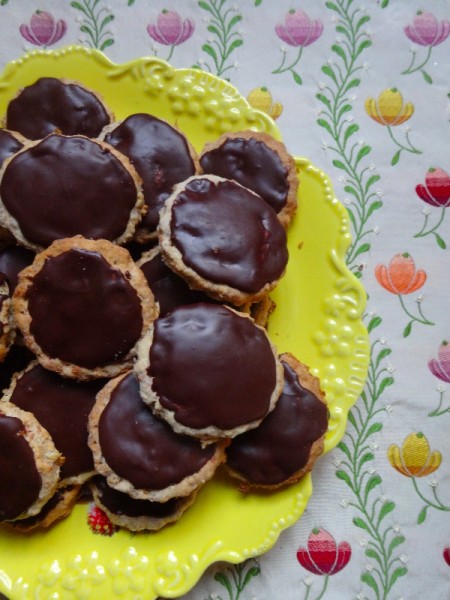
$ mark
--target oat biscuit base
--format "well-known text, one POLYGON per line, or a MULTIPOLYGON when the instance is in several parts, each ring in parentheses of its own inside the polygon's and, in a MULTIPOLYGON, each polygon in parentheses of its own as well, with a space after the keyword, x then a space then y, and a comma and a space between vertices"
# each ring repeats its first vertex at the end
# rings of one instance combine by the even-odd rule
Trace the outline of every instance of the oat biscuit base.
MULTIPOLYGON (((174 186, 172 194, 166 201, 160 213, 160 220, 158 232, 159 245, 163 259, 167 266, 184 279, 192 289, 201 290, 218 301, 231 304, 236 307, 245 307, 266 298, 267 294, 275 288, 284 274, 283 270, 276 279, 266 283, 257 292, 248 292, 224 283, 217 282, 207 278, 185 263, 182 253, 174 242, 174 236, 172 232, 172 208, 179 194, 181 194, 186 186, 191 180, 195 180, 199 176, 194 176, 174 186)), ((207 179, 215 184, 230 181, 214 175, 202 175, 201 178, 207 179)), ((236 182, 232 183, 248 191, 248 193, 260 198, 258 195, 236 182)))
POLYGON ((34 454, 36 467, 41 477, 41 488, 38 497, 32 505, 25 511, 17 517, 14 521, 34 516, 39 513, 41 509, 53 495, 59 483, 60 466, 63 462, 63 458, 56 448, 48 432, 42 427, 33 414, 22 410, 8 401, 0 400, 0 414, 19 419, 22 423, 24 431, 23 436, 34 454))
MULTIPOLYGON (((132 483, 116 474, 108 464, 102 453, 99 437, 99 422, 103 412, 109 402, 112 393, 118 384, 129 373, 125 373, 109 381, 98 394, 96 403, 90 414, 88 424, 88 442, 93 454, 95 466, 97 473, 105 477, 109 486, 114 489, 127 494, 134 499, 164 502, 175 497, 185 497, 190 495, 212 477, 220 464, 225 461, 225 448, 228 442, 218 442, 214 453, 211 458, 200 470, 177 483, 160 490, 138 489, 134 487, 132 483)), ((182 455, 179 460, 183 460, 182 455)))
MULTIPOLYGON (((268 133, 245 130, 244 131, 223 133, 216 141, 206 143, 201 152, 199 157, 200 161, 205 154, 221 147, 228 139, 241 139, 248 140, 253 139, 262 143, 278 155, 287 173, 286 180, 288 188, 285 205, 277 214, 280 221, 286 229, 288 229, 297 210, 297 195, 299 184, 299 179, 294 159, 287 149, 284 143, 277 140, 268 133)), ((238 182, 245 185, 238 177, 234 177, 238 182)), ((252 188, 247 183, 247 187, 252 188)))
POLYGON ((42 349, 34 338, 30 330, 32 319, 28 309, 28 291, 32 288, 34 276, 39 273, 48 257, 55 257, 72 249, 84 249, 98 253, 108 262, 111 267, 119 270, 135 291, 140 301, 143 323, 142 336, 159 313, 152 293, 142 272, 133 261, 128 251, 106 240, 89 240, 79 236, 54 241, 45 251, 36 255, 35 259, 30 266, 21 271, 18 284, 14 292, 12 301, 14 320, 22 333, 25 344, 36 356, 41 365, 45 368, 59 373, 64 376, 84 380, 102 377, 112 377, 130 368, 134 359, 137 343, 119 363, 101 366, 91 369, 48 356, 42 349))
MULTIPOLYGON (((81 138, 99 146, 104 152, 112 155, 127 171, 130 175, 134 183, 136 190, 136 201, 134 206, 130 211, 129 219, 122 232, 119 236, 111 241, 119 245, 123 245, 132 238, 145 210, 141 178, 131 162, 126 156, 105 142, 80 135, 68 136, 64 136, 61 134, 50 134, 46 137, 57 135, 62 138, 81 138)), ((44 247, 26 238, 17 219, 9 212, 0 195, 0 222, 3 226, 14 238, 18 243, 36 252, 42 251, 44 247)), ((29 141, 17 152, 5 160, 0 169, 0 185, 5 172, 8 168, 9 164, 18 156, 43 142, 44 139, 29 141)), ((95 171, 93 168, 91 176, 95 177, 95 171)))
POLYGON ((8 283, 5 278, 2 282, 0 273, 0 297, 4 295, 4 298, 0 305, 0 363, 4 360, 8 352, 14 341, 16 335, 14 323, 12 315, 10 292, 8 283))
POLYGON ((123 513, 112 512, 109 508, 102 503, 101 493, 97 486, 94 478, 89 484, 91 491, 93 495, 95 504, 103 510, 113 524, 127 529, 134 532, 143 531, 156 531, 161 529, 167 525, 176 522, 181 516, 194 502, 197 496, 198 490, 194 490, 190 495, 184 497, 176 498, 176 505, 174 510, 170 515, 163 517, 154 517, 145 515, 137 516, 130 516, 123 513))
MULTIPOLYGON (((254 489, 264 489, 270 491, 276 490, 282 487, 294 484, 313 469, 315 463, 319 457, 323 454, 324 448, 325 433, 319 438, 313 442, 307 463, 300 469, 284 481, 274 485, 254 484, 250 482, 241 474, 235 471, 226 462, 225 467, 230 475, 242 482, 238 487, 244 492, 248 492, 254 489)), ((319 379, 312 374, 307 366, 290 353, 287 352, 280 355, 280 360, 290 366, 297 375, 302 387, 314 394, 319 401, 326 405, 326 399, 324 393, 321 388, 319 379)))

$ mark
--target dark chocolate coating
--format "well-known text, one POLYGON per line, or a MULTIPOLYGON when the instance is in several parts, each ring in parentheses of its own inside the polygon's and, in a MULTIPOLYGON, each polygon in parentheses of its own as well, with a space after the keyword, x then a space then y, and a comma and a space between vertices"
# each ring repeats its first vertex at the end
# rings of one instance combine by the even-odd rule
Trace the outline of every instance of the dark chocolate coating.
POLYGON ((20 150, 23 146, 22 142, 21 142, 8 131, 4 129, 0 129, 0 167, 6 159, 20 150))
POLYGON ((58 451, 64 456, 65 460, 60 470, 61 479, 84 474, 94 470, 92 453, 87 444, 87 423, 89 414, 93 407, 98 392, 105 383, 104 379, 87 382, 80 382, 62 377, 45 369, 38 364, 31 369, 22 374, 18 380, 11 396, 10 401, 22 409, 33 413, 42 426, 49 432, 58 451))
POLYGON ((30 362, 32 360, 36 358, 35 356, 26 346, 18 344, 14 344, 9 350, 3 362, 0 363, 0 393, 9 387, 13 375, 18 372, 22 371, 30 362))
POLYGON ((234 182, 226 180, 215 183, 205 178, 200 177, 190 181, 173 203, 171 224, 172 242, 181 253, 184 263, 205 279, 218 284, 223 284, 247 293, 255 293, 261 290, 265 285, 278 280, 284 272, 288 258, 285 232, 274 211, 259 197, 234 182))
POLYGON ((67 84, 56 78, 46 77, 39 79, 33 84, 24 88, 17 97, 10 101, 7 108, 6 123, 7 128, 19 132, 30 140, 36 140, 56 131, 66 135, 80 134, 89 137, 96 137, 101 132, 102 128, 110 122, 110 118, 102 102, 92 92, 77 84, 67 84))
POLYGON ((103 411, 99 421, 99 440, 102 453, 110 468, 119 476, 127 480, 137 489, 152 490, 161 490, 178 483, 187 477, 196 473, 211 459, 215 451, 215 447, 212 443, 203 449, 199 441, 189 436, 176 434, 167 423, 155 417, 149 408, 141 399, 138 383, 133 373, 129 373, 118 384, 112 392, 109 403, 103 411))
POLYGON ((155 321, 153 342, 150 349, 150 363, 148 373, 153 379, 152 387, 158 396, 160 404, 166 409, 174 412, 174 417, 179 423, 194 429, 216 426, 222 430, 228 430, 263 418, 269 409, 271 397, 276 385, 276 361, 266 334, 249 318, 241 316, 221 305, 199 303, 174 309, 163 318, 155 321))
POLYGON ((143 272, 159 306, 159 317, 165 316, 169 311, 178 306, 199 302, 215 302, 204 293, 200 291, 190 289, 186 282, 172 271, 163 261, 159 252, 151 259, 143 263, 140 267, 143 272))
POLYGON ((327 431, 328 413, 326 405, 307 389, 303 388, 296 373, 287 363, 283 362, 285 378, 284 388, 275 408, 263 421, 258 428, 244 433, 233 439, 227 450, 227 463, 231 469, 242 475, 250 484, 276 485, 284 482, 307 464, 313 443, 327 431))
POLYGON ((49 499, 41 509, 38 514, 16 521, 15 524, 19 527, 32 527, 37 525, 43 522, 46 517, 55 509, 56 509, 59 503, 63 500, 65 492, 70 492, 73 488, 73 486, 69 485, 57 489, 53 496, 49 499))
POLYGON ((8 416, 0 412, 0 520, 13 520, 28 509, 38 499, 42 484, 42 480, 37 468, 33 452, 23 434, 25 430, 23 422, 18 418, 8 416))
POLYGON ((139 113, 128 117, 110 133, 105 136, 105 141, 115 147, 129 158, 142 178, 143 182, 144 199, 148 210, 141 223, 151 230, 156 230, 159 219, 159 212, 165 200, 170 193, 174 184, 182 181, 195 174, 195 165, 190 153, 189 147, 185 137, 168 123, 149 114, 139 113))
POLYGON ((137 517, 144 516, 154 518, 167 518, 176 512, 179 498, 173 498, 163 503, 146 500, 133 499, 127 494, 114 489, 107 485, 106 479, 100 476, 96 476, 92 482, 96 489, 99 495, 99 500, 103 507, 104 507, 112 513, 118 515, 125 515, 131 517, 137 517))
POLYGON ((30 331, 36 342, 48 356, 90 369, 120 362, 130 351, 141 336, 143 321, 140 301, 137 293, 121 271, 111 266, 100 253, 78 248, 73 248, 57 256, 47 258, 42 268, 35 276, 27 292, 28 306, 31 317, 30 331))
POLYGON ((16 155, 7 166, 0 184, 0 193, 6 209, 17 221, 24 237, 30 242, 45 248, 55 240, 80 234, 87 238, 115 240, 124 234, 137 199, 137 187, 130 172, 117 157, 94 141, 80 136, 67 137, 55 134, 49 136, 37 144, 16 155))
POLYGON ((10 289, 11 295, 17 285, 19 272, 31 264, 35 257, 35 252, 22 246, 13 245, 0 249, 0 272, 6 276, 10 289))
POLYGON ((200 161, 203 172, 234 180, 257 193, 278 213, 285 206, 289 189, 288 172, 279 155, 262 141, 254 138, 237 138, 226 139, 219 147, 206 152, 201 156, 200 161))

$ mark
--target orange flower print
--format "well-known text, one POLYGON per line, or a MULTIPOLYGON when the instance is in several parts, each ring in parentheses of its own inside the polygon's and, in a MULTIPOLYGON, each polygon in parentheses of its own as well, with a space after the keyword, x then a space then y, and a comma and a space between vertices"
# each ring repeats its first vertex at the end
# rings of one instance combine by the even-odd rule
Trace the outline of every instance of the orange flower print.
POLYGON ((281 114, 283 110, 282 104, 278 102, 274 102, 272 95, 266 87, 258 87, 251 90, 247 96, 247 100, 252 107, 268 114, 272 119, 276 120, 281 114))
POLYGON ((398 141, 391 128, 401 125, 410 119, 414 112, 414 105, 410 102, 405 102, 401 93, 395 88, 386 89, 379 94, 378 99, 368 97, 365 102, 365 108, 368 115, 370 117, 378 123, 386 127, 390 137, 396 146, 399 148, 391 160, 391 165, 395 165, 399 160, 402 151, 406 151, 411 153, 420 154, 422 153, 410 143, 408 130, 405 135, 406 145, 398 141))
POLYGON ((403 336, 407 337, 410 333, 414 322, 429 325, 434 325, 423 314, 421 305, 422 297, 416 300, 419 315, 415 315, 410 312, 406 306, 403 297, 420 289, 425 284, 427 277, 426 272, 421 269, 417 270, 413 258, 406 252, 396 254, 391 260, 388 267, 382 264, 378 264, 375 269, 375 276, 379 284, 390 293, 397 295, 403 310, 411 318, 403 332, 403 336))

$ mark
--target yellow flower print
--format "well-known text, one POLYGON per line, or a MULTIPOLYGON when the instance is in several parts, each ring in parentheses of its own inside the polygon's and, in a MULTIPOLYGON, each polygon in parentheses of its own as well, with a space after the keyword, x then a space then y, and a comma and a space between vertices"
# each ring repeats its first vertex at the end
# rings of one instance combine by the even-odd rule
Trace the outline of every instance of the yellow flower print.
POLYGON ((414 108, 413 104, 409 102, 405 103, 402 95, 396 88, 386 89, 380 93, 377 101, 373 98, 367 98, 365 104, 365 108, 368 115, 373 119, 382 125, 387 126, 396 126, 401 124, 410 119, 414 112, 414 108))
POLYGON ((409 120, 414 112, 414 105, 410 102, 405 102, 401 93, 395 88, 386 89, 380 93, 377 100, 370 97, 365 100, 365 108, 368 115, 378 123, 386 127, 392 140, 396 145, 399 148, 391 160, 391 165, 395 165, 399 160, 402 151, 405 151, 416 154, 421 154, 422 152, 413 146, 409 139, 409 134, 407 130, 405 134, 406 144, 401 143, 395 138, 391 128, 402 124, 409 120))
POLYGON ((422 432, 417 433, 412 433, 407 436, 403 442, 401 448, 393 443, 388 449, 387 455, 390 463, 398 472, 408 477, 414 478, 427 476, 437 470, 441 463, 442 457, 440 452, 436 451, 431 452, 429 443, 426 437, 422 432))
POLYGON ((247 97, 248 102, 252 107, 268 114, 271 118, 275 120, 282 114, 283 108, 282 104, 278 102, 274 102, 272 95, 266 87, 257 87, 250 91, 247 97))

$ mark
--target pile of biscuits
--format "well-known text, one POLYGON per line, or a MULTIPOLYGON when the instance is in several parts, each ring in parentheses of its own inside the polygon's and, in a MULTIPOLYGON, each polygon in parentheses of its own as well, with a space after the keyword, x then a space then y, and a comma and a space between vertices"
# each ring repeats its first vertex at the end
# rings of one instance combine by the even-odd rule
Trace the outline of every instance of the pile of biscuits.
POLYGON ((256 489, 274 490, 294 482, 310 470, 322 450, 329 415, 319 381, 290 353, 279 355, 264 326, 274 306, 269 295, 283 276, 288 260, 287 231, 296 211, 298 180, 294 162, 283 144, 267 134, 248 131, 226 134, 196 152, 183 133, 154 115, 138 113, 118 122, 97 93, 76 82, 46 77, 21 90, 9 104, 0 133, 0 384, 3 390, 0 402, 0 521, 24 532, 49 525, 68 514, 87 490, 114 524, 134 531, 155 530, 178 519, 193 502, 199 490, 222 464, 244 493, 256 489))

